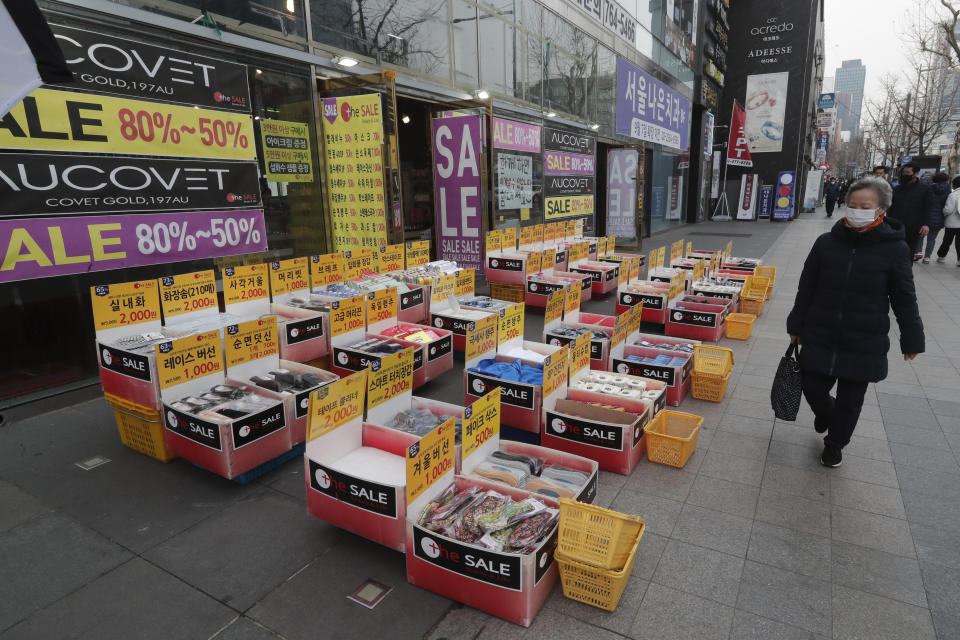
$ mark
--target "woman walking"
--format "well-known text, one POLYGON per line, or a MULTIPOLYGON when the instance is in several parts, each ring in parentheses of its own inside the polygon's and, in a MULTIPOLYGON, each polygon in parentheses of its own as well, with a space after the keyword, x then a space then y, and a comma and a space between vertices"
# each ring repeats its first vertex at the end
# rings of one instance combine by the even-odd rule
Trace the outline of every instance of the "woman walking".
POLYGON ((871 176, 862 178, 850 186, 844 218, 816 240, 804 264, 794 306, 787 320, 787 330, 793 343, 799 342, 803 393, 815 415, 815 430, 826 434, 820 462, 827 467, 838 467, 842 460, 841 450, 848 444, 858 421, 868 383, 883 380, 887 374, 887 353, 889 349, 889 311, 892 306, 900 329, 900 348, 905 360, 911 360, 924 351, 924 333, 915 293, 910 256, 902 224, 884 215, 892 200, 892 189, 885 180, 871 176), (836 398, 829 394, 836 384, 836 398))
POLYGON ((924 251, 923 264, 929 264, 935 247, 936 240, 940 230, 944 228, 944 210, 946 202, 951 192, 948 174, 939 171, 933 176, 931 189, 935 203, 934 208, 931 212, 931 218, 929 222, 929 232, 926 237, 920 239, 921 248, 926 241, 926 247, 924 251))
POLYGON ((943 209, 944 224, 945 234, 938 252, 937 263, 944 263, 952 241, 955 245, 957 260, 957 266, 960 267, 960 175, 952 180, 953 191, 948 197, 943 209))

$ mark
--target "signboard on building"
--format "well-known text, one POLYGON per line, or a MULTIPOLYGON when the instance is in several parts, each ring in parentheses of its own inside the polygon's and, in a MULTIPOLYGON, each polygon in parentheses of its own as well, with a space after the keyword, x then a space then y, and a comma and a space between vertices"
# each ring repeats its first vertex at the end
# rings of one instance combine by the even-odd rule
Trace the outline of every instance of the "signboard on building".
POLYGON ((835 93, 823 93, 819 94, 817 105, 817 109, 832 109, 836 107, 836 98, 835 93))
POLYGON ((438 259, 455 261, 463 268, 475 268, 479 274, 483 268, 481 235, 483 206, 481 193, 483 189, 480 166, 483 149, 483 118, 477 114, 436 118, 432 120, 435 197, 437 211, 438 259))
POLYGON ((310 143, 309 126, 304 123, 290 122, 278 120, 259 119, 265 174, 268 180, 279 182, 311 182, 313 178, 312 161, 313 155, 310 143))
POLYGON ((543 144, 544 150, 544 217, 547 221, 594 214, 594 192, 596 137, 589 134, 551 127, 545 127, 543 144))
POLYGON ((616 133, 680 150, 688 150, 691 107, 690 100, 660 81, 618 56, 617 67, 616 133))
POLYGON ((774 189, 774 185, 762 185, 760 188, 760 194, 757 209, 757 218, 769 218, 771 214, 773 203, 774 189))
POLYGON ((765 153, 778 152, 782 150, 789 76, 789 72, 749 75, 747 81, 745 106, 746 118, 745 129, 751 153, 765 153))
POLYGON ((791 220, 794 213, 794 209, 796 190, 796 174, 792 171, 781 171, 778 175, 777 183, 775 189, 773 214, 773 220, 778 221, 784 221, 791 220))
POLYGON ((615 0, 566 0, 567 4, 575 6, 590 17, 593 21, 599 24, 625 41, 632 47, 636 47, 636 35, 638 23, 632 14, 615 0))
POLYGON ((607 161, 607 220, 606 229, 608 234, 615 235, 619 238, 631 240, 636 238, 636 210, 637 180, 639 153, 638 149, 613 149, 608 152, 607 161))

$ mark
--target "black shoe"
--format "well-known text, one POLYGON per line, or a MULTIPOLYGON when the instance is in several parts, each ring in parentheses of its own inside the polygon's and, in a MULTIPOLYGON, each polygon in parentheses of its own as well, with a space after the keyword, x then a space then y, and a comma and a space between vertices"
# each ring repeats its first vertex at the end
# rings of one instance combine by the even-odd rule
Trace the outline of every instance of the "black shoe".
POLYGON ((827 467, 835 468, 840 466, 842 462, 842 453, 840 448, 834 445, 829 444, 825 444, 823 452, 821 455, 820 460, 821 464, 827 467))

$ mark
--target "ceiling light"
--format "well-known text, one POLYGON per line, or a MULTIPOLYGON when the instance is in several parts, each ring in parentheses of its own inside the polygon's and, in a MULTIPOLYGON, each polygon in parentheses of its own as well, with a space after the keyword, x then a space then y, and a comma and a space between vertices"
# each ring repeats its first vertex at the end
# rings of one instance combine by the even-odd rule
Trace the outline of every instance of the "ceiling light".
POLYGON ((475 97, 479 100, 485 100, 489 98, 489 94, 486 90, 482 89, 475 91, 475 97))
POLYGON ((556 112, 550 111, 551 112, 546 112, 544 113, 545 117, 550 118, 552 118, 556 116, 557 115, 556 112))
POLYGON ((331 61, 338 66, 350 68, 355 66, 360 62, 356 59, 348 56, 335 56, 331 61))
POLYGON ((409 115, 404 114, 401 119, 402 123, 406 124, 410 124, 411 119, 409 115))
POLYGON ((255 72, 257 75, 261 75, 263 73, 261 69, 256 69, 255 72))
POLYGON ((294 0, 287 0, 286 4, 286 8, 288 12, 292 13, 295 12, 295 4, 294 0))
POLYGON ((600 125, 596 123, 590 126, 591 129, 595 131, 599 129, 600 127, 600 125))

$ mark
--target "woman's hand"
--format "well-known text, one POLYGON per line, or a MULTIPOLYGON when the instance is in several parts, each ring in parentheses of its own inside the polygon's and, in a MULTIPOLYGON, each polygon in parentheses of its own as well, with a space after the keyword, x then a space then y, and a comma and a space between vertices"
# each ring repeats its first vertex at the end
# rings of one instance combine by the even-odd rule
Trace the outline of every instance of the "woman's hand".
POLYGON ((790 343, 793 344, 799 344, 800 339, 799 336, 795 335, 790 335, 790 343))
POLYGON ((913 360, 917 357, 918 353, 911 353, 907 354, 904 354, 904 359, 905 361, 909 361, 913 360))

